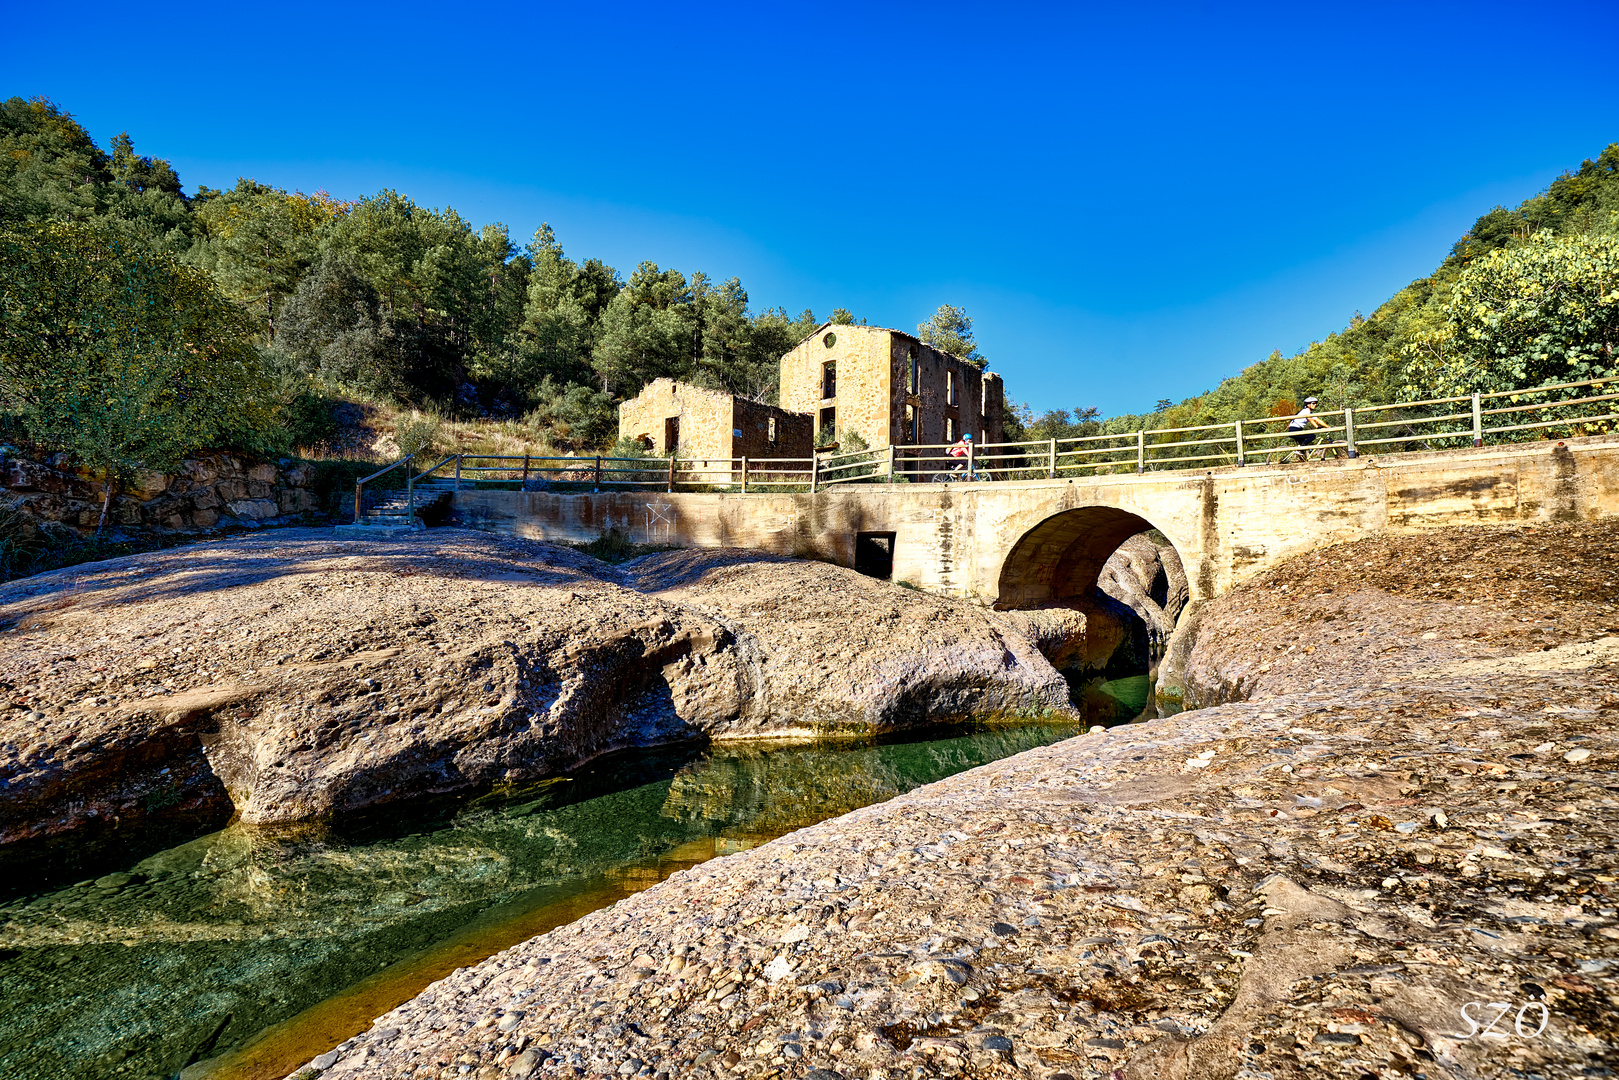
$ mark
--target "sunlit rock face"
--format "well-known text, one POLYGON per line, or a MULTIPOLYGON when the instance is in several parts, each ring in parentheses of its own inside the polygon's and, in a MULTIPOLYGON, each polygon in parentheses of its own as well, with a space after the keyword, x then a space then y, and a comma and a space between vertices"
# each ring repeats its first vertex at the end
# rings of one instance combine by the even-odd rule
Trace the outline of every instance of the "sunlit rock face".
POLYGON ((0 590, 0 626, 10 625, 0 657, 0 689, 12 704, 0 717, 1 844, 119 835, 165 816, 234 815, 250 825, 312 821, 422 796, 553 776, 609 750, 692 741, 890 730, 955 719, 1016 715, 1070 716, 1066 684, 1026 633, 980 608, 903 589, 833 566, 736 551, 672 552, 617 570, 572 550, 452 529, 398 541, 339 541, 319 529, 286 531, 140 555, 14 582, 0 590))

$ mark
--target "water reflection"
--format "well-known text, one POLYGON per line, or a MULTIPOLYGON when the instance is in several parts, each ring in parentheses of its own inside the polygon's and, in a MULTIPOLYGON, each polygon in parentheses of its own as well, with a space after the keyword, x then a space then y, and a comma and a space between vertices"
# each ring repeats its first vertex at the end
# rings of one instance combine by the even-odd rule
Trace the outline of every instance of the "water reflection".
POLYGON ((273 1052, 237 1069, 228 1054, 210 1076, 283 1075, 441 975, 716 854, 725 854, 971 767, 1076 733, 1074 726, 994 728, 908 742, 746 747, 623 755, 564 779, 433 804, 406 821, 394 814, 341 829, 313 826, 278 831, 234 826, 165 851, 94 881, 17 898, 0 906, 0 1076, 167 1077, 329 999, 349 1005, 327 1010, 318 1030, 289 1025, 273 1052))

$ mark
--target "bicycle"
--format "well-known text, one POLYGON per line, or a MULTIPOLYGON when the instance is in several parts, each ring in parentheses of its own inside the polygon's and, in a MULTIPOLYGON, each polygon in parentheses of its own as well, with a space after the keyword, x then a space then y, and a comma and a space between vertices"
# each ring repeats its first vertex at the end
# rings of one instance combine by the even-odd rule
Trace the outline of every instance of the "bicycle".
POLYGON ((1276 447, 1272 452, 1271 464, 1279 464, 1326 460, 1330 458, 1335 459, 1344 456, 1344 447, 1330 444, 1317 445, 1276 447))
POLYGON ((939 483, 964 482, 982 482, 993 478, 988 473, 976 471, 968 472, 965 465, 961 464, 946 472, 935 472, 932 477, 932 482, 939 483))

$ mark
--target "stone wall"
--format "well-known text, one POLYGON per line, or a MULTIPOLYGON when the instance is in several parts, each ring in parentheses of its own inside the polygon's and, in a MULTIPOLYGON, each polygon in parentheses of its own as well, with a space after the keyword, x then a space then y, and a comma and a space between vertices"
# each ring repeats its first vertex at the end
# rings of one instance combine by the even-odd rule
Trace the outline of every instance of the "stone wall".
POLYGON ((813 446, 813 422, 809 415, 737 398, 733 402, 731 449, 735 457, 745 456, 754 460, 777 458, 810 458, 813 446), (769 438, 771 420, 775 421, 776 438, 773 443, 769 438))
POLYGON ((810 494, 726 494, 625 492, 567 495, 462 490, 455 496, 455 513, 467 525, 537 539, 588 542, 615 528, 637 541, 699 547, 735 546, 824 558, 852 567, 860 533, 893 533, 893 577, 935 592, 1008 608, 1034 607, 1089 592, 1107 558, 1126 538, 1150 526, 1163 531, 1185 567, 1188 602, 1206 600, 1294 555, 1377 532, 1411 532, 1458 525, 1591 520, 1619 515, 1619 435, 1490 448, 1389 455, 1319 463, 977 484, 845 484, 810 494))
POLYGON ((651 381, 636 397, 627 400, 620 405, 620 437, 642 439, 653 453, 664 454, 676 449, 683 458, 730 458, 732 398, 729 394, 700 388, 666 378, 651 381), (670 419, 677 421, 678 431, 671 429, 670 419), (670 434, 675 434, 677 445, 670 445, 670 434))
POLYGON ((818 432, 824 410, 834 410, 838 432, 857 431, 873 450, 910 444, 944 444, 970 433, 981 442, 1001 441, 1003 398, 1000 378, 947 353, 932 348, 911 335, 891 329, 841 325, 825 326, 782 358, 780 399, 784 408, 813 415, 818 432), (835 366, 834 395, 826 397, 826 364, 835 366))
MULTIPOLYGON (((305 513, 319 509, 317 496, 312 489, 314 466, 285 459, 278 463, 221 451, 185 459, 174 473, 141 472, 113 499, 108 512, 108 527, 124 532, 181 533, 299 523, 305 513)), ((101 515, 103 490, 99 481, 73 470, 59 454, 49 462, 38 462, 17 456, 0 457, 0 498, 45 527, 64 526, 82 533, 94 530, 101 515)))
POLYGON ((661 377, 646 386, 639 395, 620 404, 620 437, 639 439, 653 452, 663 454, 676 448, 680 457, 724 461, 746 456, 753 459, 792 457, 808 458, 812 450, 812 422, 809 416, 661 377), (777 440, 770 442, 770 420, 775 420, 777 440), (669 434, 677 434, 677 448, 669 445, 669 434), (669 420, 676 420, 678 428, 671 428, 669 420))

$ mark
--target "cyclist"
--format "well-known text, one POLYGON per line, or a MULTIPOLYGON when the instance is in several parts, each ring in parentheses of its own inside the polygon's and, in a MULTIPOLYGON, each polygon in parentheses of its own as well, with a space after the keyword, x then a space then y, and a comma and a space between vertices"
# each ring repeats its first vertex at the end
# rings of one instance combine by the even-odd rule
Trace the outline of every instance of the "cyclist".
MULTIPOLYGON (((964 459, 969 457, 971 449, 972 437, 971 433, 965 433, 950 448, 947 452, 950 457, 964 459)), ((966 473, 967 463, 963 461, 953 467, 952 472, 960 474, 966 473)), ((977 479, 972 474, 966 474, 967 479, 977 479)))
POLYGON ((1324 429, 1329 426, 1313 415, 1318 402, 1317 397, 1311 396, 1304 400, 1303 407, 1289 422, 1286 430, 1288 435, 1300 448, 1299 452, 1305 452, 1307 448, 1315 442, 1318 436, 1312 432, 1311 428, 1324 429))

